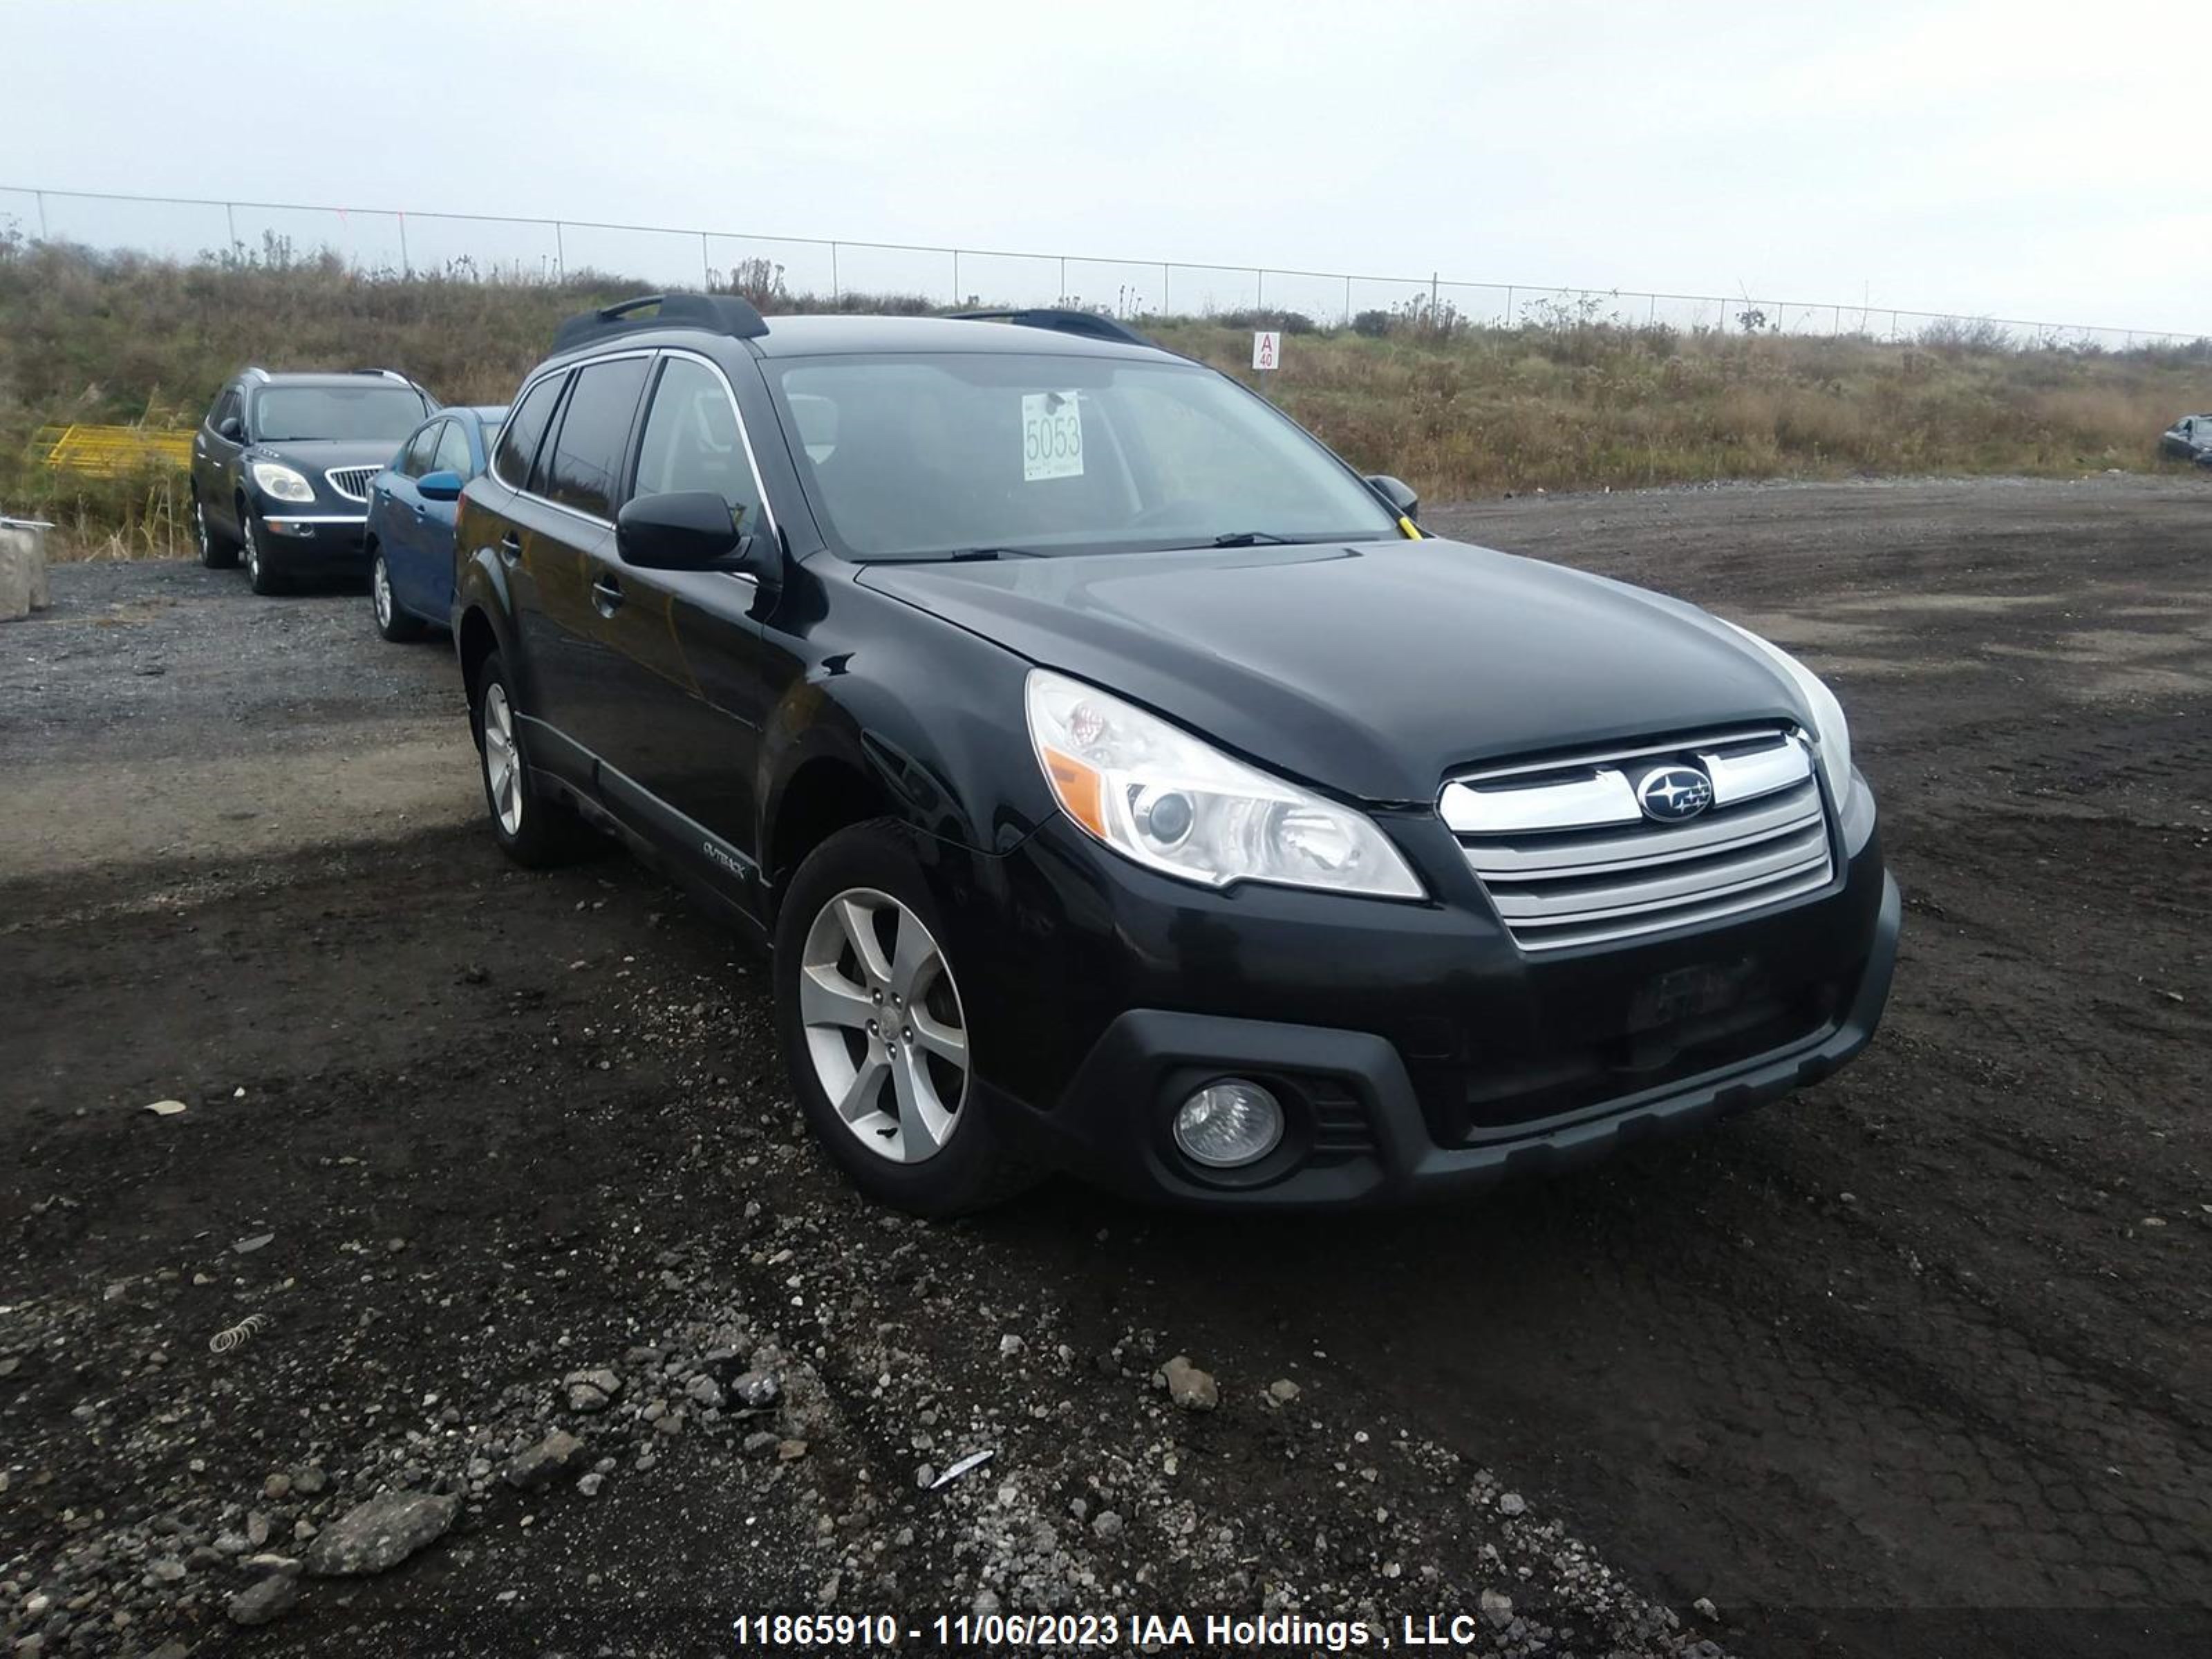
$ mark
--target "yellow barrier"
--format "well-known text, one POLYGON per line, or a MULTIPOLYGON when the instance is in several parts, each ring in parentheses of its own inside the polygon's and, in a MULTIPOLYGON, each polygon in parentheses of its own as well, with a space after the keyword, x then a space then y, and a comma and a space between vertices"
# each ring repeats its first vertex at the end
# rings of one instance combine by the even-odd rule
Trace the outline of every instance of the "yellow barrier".
POLYGON ((41 430, 38 441, 46 447, 46 464, 52 468, 104 476, 119 476, 161 466, 181 468, 190 465, 191 431, 123 426, 73 424, 64 428, 41 430))

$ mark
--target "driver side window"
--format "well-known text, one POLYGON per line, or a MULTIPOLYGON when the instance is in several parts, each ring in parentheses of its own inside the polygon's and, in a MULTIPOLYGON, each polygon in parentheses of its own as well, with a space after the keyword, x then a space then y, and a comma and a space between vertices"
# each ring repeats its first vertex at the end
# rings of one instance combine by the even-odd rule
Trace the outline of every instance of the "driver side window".
POLYGON ((451 422, 441 422, 433 423, 418 431, 406 447, 396 470, 403 476, 410 478, 419 478, 431 469, 431 458, 440 434, 451 422))
POLYGON ((714 491, 732 506, 740 529, 751 532, 761 523, 760 493, 743 438, 738 415, 720 377, 704 365, 690 358, 665 358, 646 422, 638 459, 634 496, 700 490, 714 491))

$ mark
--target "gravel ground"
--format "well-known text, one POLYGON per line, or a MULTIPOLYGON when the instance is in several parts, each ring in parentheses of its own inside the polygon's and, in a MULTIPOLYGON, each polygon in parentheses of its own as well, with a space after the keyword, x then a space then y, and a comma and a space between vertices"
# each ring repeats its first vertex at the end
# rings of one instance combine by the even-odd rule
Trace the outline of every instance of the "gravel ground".
POLYGON ((1157 1216, 1060 1184, 989 1218, 933 1228, 868 1211, 813 1156, 780 1079, 761 967, 661 883, 616 856, 548 876, 511 870, 485 836, 449 655, 376 641, 358 594, 252 600, 236 577, 177 564, 62 568, 54 610, 0 636, 0 1653, 726 1652, 739 1614, 1070 1613, 1119 1618, 1183 1611, 1398 1621, 1462 1616, 1468 1650, 1524 1653, 2174 1654, 2212 1642, 2212 1151, 2207 854, 2212 839, 2212 489, 2194 481, 1767 488, 1553 498, 1432 510, 1435 528, 1680 592, 1796 646, 1843 691, 1911 908, 1892 1019, 1866 1058, 1809 1096, 1580 1176, 1407 1216, 1289 1223, 1157 1216))

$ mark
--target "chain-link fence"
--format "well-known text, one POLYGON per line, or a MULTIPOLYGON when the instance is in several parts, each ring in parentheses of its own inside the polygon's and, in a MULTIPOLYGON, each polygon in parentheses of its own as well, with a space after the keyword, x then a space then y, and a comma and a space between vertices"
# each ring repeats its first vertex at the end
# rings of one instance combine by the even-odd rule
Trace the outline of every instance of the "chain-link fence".
POLYGON ((185 258, 328 252, 364 271, 542 281, 594 270, 662 285, 772 289, 833 304, 840 295, 907 296, 923 307, 1073 304, 1125 317, 1259 313, 1382 332, 1394 319, 1504 328, 1601 323, 1692 330, 1841 335, 2112 350, 2187 348, 2212 359, 2212 338, 2202 332, 2055 322, 1767 296, 1668 294, 1397 276, 743 234, 595 222, 58 191, 0 185, 0 234, 185 258))

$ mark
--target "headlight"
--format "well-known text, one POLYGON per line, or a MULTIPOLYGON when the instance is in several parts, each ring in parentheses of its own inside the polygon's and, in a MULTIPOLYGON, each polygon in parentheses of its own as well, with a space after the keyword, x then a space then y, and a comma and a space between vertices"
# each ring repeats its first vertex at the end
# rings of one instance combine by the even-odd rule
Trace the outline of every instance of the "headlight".
POLYGON ((1839 811, 1849 798, 1851 776, 1850 740, 1847 720, 1840 704, 1824 683, 1792 656, 1761 637, 1723 618, 1717 618, 1758 649, 1785 673, 1800 691, 1812 714, 1820 762, 1833 803, 1839 811))
POLYGON ((276 462, 257 461, 251 465, 251 475, 258 488, 274 500, 297 502, 313 502, 315 499, 313 489, 307 478, 294 468, 276 462))
POLYGON ((1245 880, 1390 897, 1419 898, 1424 890, 1396 848, 1367 817, 1237 761, 1167 722, 1082 683, 1038 669, 1029 675, 1026 696, 1028 723, 1036 752, 1060 808, 1087 833, 1130 859, 1169 875, 1218 887, 1245 880))

